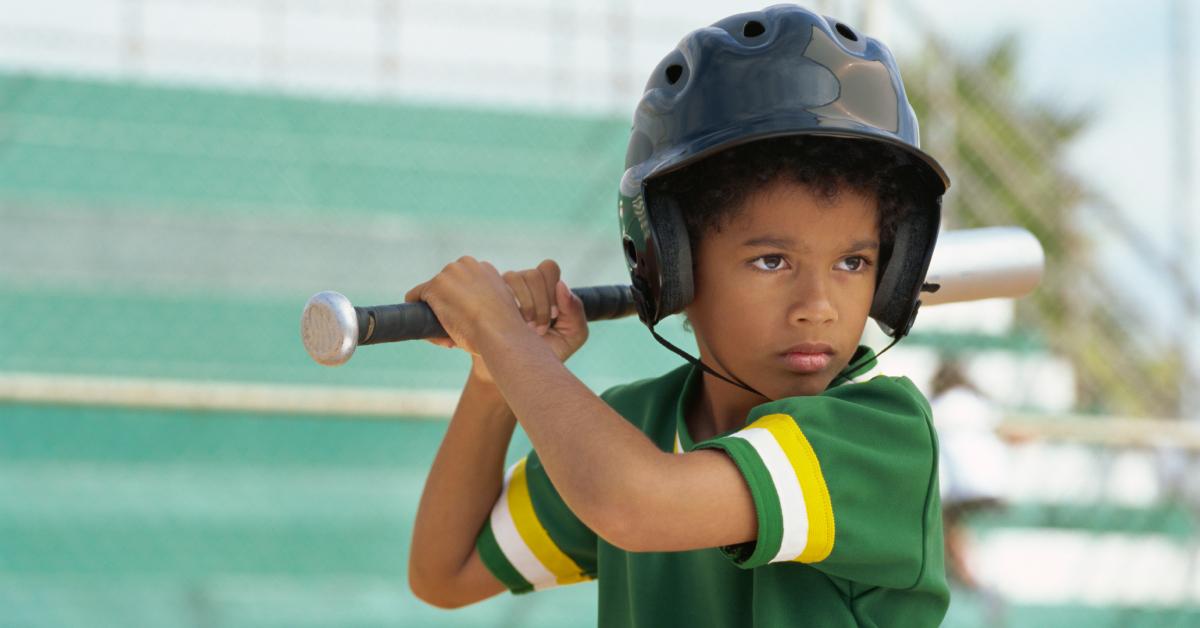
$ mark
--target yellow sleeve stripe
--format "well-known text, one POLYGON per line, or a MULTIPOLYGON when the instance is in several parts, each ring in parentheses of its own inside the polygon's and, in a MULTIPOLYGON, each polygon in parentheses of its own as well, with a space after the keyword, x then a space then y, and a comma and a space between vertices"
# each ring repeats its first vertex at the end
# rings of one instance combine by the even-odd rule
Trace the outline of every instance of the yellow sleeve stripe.
POLYGON ((517 532, 524 544, 537 560, 554 578, 556 584, 561 585, 571 584, 589 579, 578 565, 555 544, 535 514, 527 482, 525 469, 526 459, 522 458, 513 469, 507 492, 507 505, 517 532))
MULTIPOLYGON (((776 559, 810 563, 818 562, 828 557, 833 550, 835 539, 835 524, 832 503, 815 451, 793 418, 785 414, 773 414, 759 418, 747 428, 765 428, 782 451, 790 469, 769 468, 781 502, 785 539, 791 531, 803 534, 802 551, 788 558, 786 547, 780 547, 783 554, 776 559), (802 499, 786 500, 781 498, 795 490, 791 487, 782 486, 783 481, 798 483, 802 499)), ((769 456, 762 456, 765 462, 769 456)))

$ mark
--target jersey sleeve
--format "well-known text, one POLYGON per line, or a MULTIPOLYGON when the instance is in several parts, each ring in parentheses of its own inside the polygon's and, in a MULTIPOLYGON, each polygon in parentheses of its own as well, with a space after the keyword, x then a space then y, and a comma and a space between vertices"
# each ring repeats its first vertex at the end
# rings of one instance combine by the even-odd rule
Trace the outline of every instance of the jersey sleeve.
POLYGON ((915 586, 941 550, 940 506, 937 500, 936 444, 927 400, 906 378, 877 377, 867 382, 838 386, 818 396, 781 399, 755 408, 745 429, 702 443, 698 447, 724 450, 740 469, 751 491, 758 518, 758 536, 754 542, 721 548, 739 567, 754 568, 773 563, 797 562, 810 564, 830 575, 876 586, 901 589, 915 586))
POLYGON ((593 579, 596 574, 597 536, 572 513, 557 493, 533 451, 506 471, 502 492, 475 544, 485 566, 513 593, 524 593, 593 579))

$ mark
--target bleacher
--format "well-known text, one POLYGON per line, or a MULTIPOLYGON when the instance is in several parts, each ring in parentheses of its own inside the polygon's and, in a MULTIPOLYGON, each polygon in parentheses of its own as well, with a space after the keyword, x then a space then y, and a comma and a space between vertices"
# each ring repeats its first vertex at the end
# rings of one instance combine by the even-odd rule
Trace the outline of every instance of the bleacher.
MULTIPOLYGON (((624 273, 616 235, 615 197, 628 126, 624 120, 423 105, 328 101, 262 94, 18 74, 0 74, 0 387, 20 376, 63 377, 62 396, 0 400, 0 626, 593 626, 595 584, 514 599, 506 596, 450 614, 415 601, 405 583, 407 546, 420 489, 445 425, 427 416, 163 407, 157 383, 249 383, 285 396, 298 385, 336 398, 339 390, 366 388, 404 394, 454 391, 466 375, 466 357, 422 343, 363 348, 338 370, 318 367, 304 353, 298 338, 299 311, 308 295, 323 289, 339 289, 358 304, 389 302, 466 252, 508 266, 527 266, 549 256, 560 260, 571 285, 621 282, 624 273), (142 404, 104 401, 104 382, 147 388, 142 404), (71 376, 99 379, 96 396, 68 394, 71 376)), ((1195 554, 1195 512, 1179 506, 1108 510, 1030 503, 978 521, 979 530, 1054 529, 1172 535, 1195 554)), ((593 389, 662 372, 678 359, 655 345, 635 320, 594 325, 590 342, 571 363, 593 389)), ((1008 606, 1005 626, 1182 626, 1200 623, 1200 612, 1171 605, 1115 607, 1081 603, 1008 606)), ((965 337, 918 331, 911 340, 932 347, 974 341, 965 337)), ((977 342, 1037 351, 1037 341, 1021 336, 977 342)), ((677 322, 661 327, 674 342, 688 341, 677 322)), ((963 613, 951 613, 952 626, 982 625, 963 613)), ((513 455, 529 447, 519 436, 513 455)))

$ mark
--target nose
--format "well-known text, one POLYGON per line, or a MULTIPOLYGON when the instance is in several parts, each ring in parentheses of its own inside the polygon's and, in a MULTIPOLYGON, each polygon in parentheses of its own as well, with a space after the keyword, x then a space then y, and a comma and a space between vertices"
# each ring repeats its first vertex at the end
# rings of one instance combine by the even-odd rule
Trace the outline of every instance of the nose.
POLYGON ((822 324, 836 321, 838 317, 838 312, 831 298, 831 279, 827 273, 816 272, 796 273, 796 280, 792 288, 792 299, 788 313, 789 321, 822 324))

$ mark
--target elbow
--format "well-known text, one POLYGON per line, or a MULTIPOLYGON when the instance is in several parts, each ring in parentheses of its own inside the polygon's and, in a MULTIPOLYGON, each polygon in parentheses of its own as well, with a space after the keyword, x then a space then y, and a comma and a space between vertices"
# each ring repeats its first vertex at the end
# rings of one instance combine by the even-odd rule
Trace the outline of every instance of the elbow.
POLYGON ((619 522, 607 527, 604 532, 598 534, 608 543, 622 550, 632 553, 654 551, 654 547, 646 541, 646 536, 635 522, 619 522))
POLYGON ((453 610, 469 605, 468 601, 461 599, 457 599, 446 593, 454 591, 452 587, 440 588, 431 588, 416 582, 410 579, 409 582, 411 590, 415 597, 425 603, 440 609, 447 610, 453 610))
POLYGON ((463 600, 456 600, 448 597, 438 596, 431 596, 418 594, 414 591, 416 597, 427 604, 443 610, 453 610, 468 606, 467 602, 463 600))
POLYGON ((427 604, 441 609, 450 610, 460 608, 468 604, 467 600, 455 599, 453 595, 455 587, 451 579, 432 577, 417 567, 410 564, 408 574, 408 587, 415 597, 427 604))

